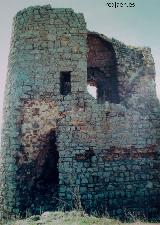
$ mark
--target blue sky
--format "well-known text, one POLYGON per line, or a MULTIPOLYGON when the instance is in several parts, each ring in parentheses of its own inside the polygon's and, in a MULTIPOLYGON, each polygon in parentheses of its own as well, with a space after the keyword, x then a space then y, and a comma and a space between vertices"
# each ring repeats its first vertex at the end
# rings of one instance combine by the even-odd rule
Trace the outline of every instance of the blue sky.
POLYGON ((17 11, 29 6, 34 5, 39 5, 50 4, 54 7, 73 8, 77 12, 83 12, 87 23, 87 29, 102 33, 109 37, 113 37, 125 43, 130 45, 141 46, 147 46, 151 47, 156 66, 156 77, 157 93, 160 99, 160 30, 160 12, 159 14, 160 6, 160 0, 92 0, 27 0, 6 0, 1 3, 0 14, 0 28, 1 32, 0 45, 0 122, 1 124, 2 107, 4 88, 6 73, 10 39, 11 33, 12 20, 17 11), (109 8, 105 3, 109 2, 135 3, 135 7, 130 8, 125 7, 121 8, 109 8))

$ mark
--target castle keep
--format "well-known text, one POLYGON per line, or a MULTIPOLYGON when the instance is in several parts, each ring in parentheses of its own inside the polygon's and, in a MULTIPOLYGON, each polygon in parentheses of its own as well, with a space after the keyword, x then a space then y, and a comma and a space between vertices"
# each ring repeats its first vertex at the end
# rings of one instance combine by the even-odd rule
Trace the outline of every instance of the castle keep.
POLYGON ((8 67, 8 72, 5 91, 4 120, 2 135, 2 140, 0 170, 0 210, 3 215, 18 214, 25 215, 26 212, 37 213, 48 210, 53 210, 60 206, 69 209, 81 204, 87 212, 97 211, 101 213, 107 212, 112 216, 123 215, 127 210, 145 214, 149 217, 157 215, 160 208, 160 173, 159 155, 160 133, 160 110, 155 88, 155 70, 150 48, 139 48, 128 46, 114 39, 110 39, 103 35, 87 30, 83 14, 75 12, 71 9, 51 8, 51 6, 37 6, 25 9, 17 13, 14 19, 8 67), (97 98, 92 97, 87 90, 87 85, 97 87, 97 98))

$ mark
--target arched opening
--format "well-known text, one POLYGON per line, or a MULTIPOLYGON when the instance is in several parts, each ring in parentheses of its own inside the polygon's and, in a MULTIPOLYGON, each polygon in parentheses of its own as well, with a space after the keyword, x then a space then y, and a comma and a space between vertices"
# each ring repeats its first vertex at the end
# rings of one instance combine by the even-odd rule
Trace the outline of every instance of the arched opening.
POLYGON ((119 103, 118 84, 117 72, 117 68, 115 52, 111 43, 105 40, 97 34, 93 33, 88 33, 88 51, 87 68, 88 66, 87 73, 87 77, 88 83, 93 80, 95 81, 95 85, 97 88, 97 99, 98 103, 103 103, 106 101, 108 101, 112 103, 119 103))

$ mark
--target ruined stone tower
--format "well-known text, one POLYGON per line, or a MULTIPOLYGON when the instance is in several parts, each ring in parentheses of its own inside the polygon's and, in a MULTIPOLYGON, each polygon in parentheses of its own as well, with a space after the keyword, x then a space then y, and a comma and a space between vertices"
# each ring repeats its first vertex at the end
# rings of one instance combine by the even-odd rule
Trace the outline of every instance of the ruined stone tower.
POLYGON ((77 199, 88 213, 96 210, 101 213, 107 212, 112 215, 123 215, 126 210, 143 213, 151 217, 157 214, 160 207, 159 159, 160 129, 159 103, 156 96, 155 85, 155 75, 154 62, 149 48, 141 48, 129 47, 114 39, 110 39, 95 32, 87 32, 84 16, 80 13, 76 13, 71 9, 55 9, 50 6, 39 6, 28 8, 18 12, 14 19, 5 95, 4 114, 4 121, 2 135, 0 178, 1 182, 0 193, 0 205, 2 215, 19 214, 24 215, 28 211, 32 213, 39 213, 40 211, 53 210, 60 206, 69 209, 76 206, 77 199), (93 98, 87 91, 87 84, 97 87, 97 99, 93 98))

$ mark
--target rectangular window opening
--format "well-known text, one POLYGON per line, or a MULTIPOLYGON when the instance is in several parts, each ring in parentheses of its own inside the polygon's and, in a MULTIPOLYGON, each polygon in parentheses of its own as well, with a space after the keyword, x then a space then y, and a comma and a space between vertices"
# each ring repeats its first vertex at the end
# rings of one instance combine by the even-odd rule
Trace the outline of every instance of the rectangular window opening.
POLYGON ((71 72, 69 71, 65 72, 61 72, 60 75, 60 94, 65 96, 71 93, 71 72))

